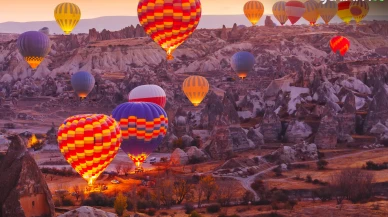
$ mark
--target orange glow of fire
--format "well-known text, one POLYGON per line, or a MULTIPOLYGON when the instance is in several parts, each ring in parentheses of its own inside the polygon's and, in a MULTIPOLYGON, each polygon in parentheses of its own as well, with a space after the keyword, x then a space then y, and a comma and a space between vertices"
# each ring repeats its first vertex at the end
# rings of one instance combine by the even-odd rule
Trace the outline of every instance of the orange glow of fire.
POLYGON ((36 137, 34 133, 32 136, 28 141, 27 147, 30 148, 37 144, 39 142, 40 142, 36 137))

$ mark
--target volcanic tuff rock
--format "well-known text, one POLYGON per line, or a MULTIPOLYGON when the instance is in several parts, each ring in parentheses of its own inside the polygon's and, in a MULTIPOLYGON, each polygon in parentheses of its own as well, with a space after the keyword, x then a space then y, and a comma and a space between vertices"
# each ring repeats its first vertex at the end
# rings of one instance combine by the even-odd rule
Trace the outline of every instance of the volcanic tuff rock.
POLYGON ((247 134, 247 138, 252 141, 256 148, 257 147, 261 147, 259 146, 264 145, 264 138, 262 134, 261 134, 259 129, 250 128, 247 134))
POLYGON ((318 131, 315 136, 315 140, 314 142, 319 148, 326 149, 330 149, 334 148, 337 144, 338 132, 338 123, 337 118, 331 113, 329 113, 326 115, 321 119, 318 131))
POLYGON ((109 212, 106 212, 102 210, 87 206, 82 206, 74 210, 72 210, 58 216, 59 217, 117 217, 117 215, 109 212))
POLYGON ((288 124, 285 136, 288 142, 297 143, 298 143, 309 137, 312 133, 312 131, 311 127, 307 124, 301 121, 293 120, 288 124))
POLYGON ((351 135, 355 133, 356 119, 356 111, 355 98, 354 94, 350 91, 349 92, 346 96, 345 101, 341 111, 337 116, 338 120, 338 138, 341 142, 342 141, 346 140, 351 135))
POLYGON ((174 166, 185 165, 188 163, 189 159, 188 155, 182 149, 176 148, 172 154, 171 155, 170 160, 170 164, 174 166))
POLYGON ((384 122, 388 121, 388 90, 383 87, 385 86, 381 86, 379 87, 375 87, 379 89, 376 94, 375 94, 371 103, 369 106, 369 112, 366 118, 364 126, 364 132, 369 132, 372 126, 378 123, 379 121, 384 122))
POLYGON ((188 156, 189 159, 194 159, 192 158, 201 159, 206 159, 207 157, 207 156, 203 151, 199 149, 195 146, 191 146, 191 148, 190 146, 186 152, 188 156))
POLYGON ((94 28, 89 30, 89 36, 88 34, 89 42, 118 39, 133 38, 145 37, 146 35, 143 28, 138 24, 137 23, 136 28, 132 25, 121 30, 112 32, 108 30, 103 29, 100 33, 94 28))
POLYGON ((18 135, 12 135, 7 138, 11 141, 11 143, 6 155, 2 161, 0 167, 0 174, 7 174, 0 176, 0 216, 4 217, 11 216, 19 217, 28 216, 50 216, 54 217, 55 213, 53 201, 50 191, 45 181, 43 176, 33 158, 28 152, 26 148, 25 143, 18 135))
POLYGON ((265 113, 260 127, 262 135, 264 136, 264 141, 267 142, 275 142, 279 140, 279 138, 282 128, 280 119, 275 112, 269 109, 265 112, 265 113))
POLYGON ((225 126, 218 126, 216 127, 215 127, 208 141, 205 145, 204 149, 209 155, 212 159, 224 159, 232 155, 233 151, 232 140, 230 137, 230 131, 229 127, 225 126))
POLYGON ((302 142, 302 143, 294 145, 295 146, 284 146, 279 148, 279 149, 272 153, 263 157, 270 162, 279 163, 291 163, 293 162, 303 160, 301 161, 308 160, 317 160, 318 158, 318 151, 317 147, 314 143, 309 144, 302 142))
POLYGON ((265 23, 264 25, 267 27, 275 27, 276 26, 274 22, 272 21, 271 16, 266 16, 265 23))

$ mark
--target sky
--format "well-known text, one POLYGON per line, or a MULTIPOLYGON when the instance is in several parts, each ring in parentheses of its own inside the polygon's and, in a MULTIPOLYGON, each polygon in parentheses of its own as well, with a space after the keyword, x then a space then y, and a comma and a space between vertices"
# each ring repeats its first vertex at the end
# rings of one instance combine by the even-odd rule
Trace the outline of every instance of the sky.
MULTIPOLYGON (((54 20, 53 15, 53 11, 56 6, 66 0, 0 0, 0 23, 11 21, 19 22, 38 21, 47 21, 54 20)), ((138 0, 67 0, 69 2, 77 4, 81 9, 83 19, 93 18, 107 16, 136 16, 138 0)), ((202 11, 204 15, 222 15, 243 14, 242 10, 243 6, 247 0, 202 0, 202 11)), ((381 2, 371 2, 370 15, 388 15, 388 0, 381 2)), ((272 5, 278 0, 259 0, 264 4, 265 10, 265 14, 272 14, 272 5)))

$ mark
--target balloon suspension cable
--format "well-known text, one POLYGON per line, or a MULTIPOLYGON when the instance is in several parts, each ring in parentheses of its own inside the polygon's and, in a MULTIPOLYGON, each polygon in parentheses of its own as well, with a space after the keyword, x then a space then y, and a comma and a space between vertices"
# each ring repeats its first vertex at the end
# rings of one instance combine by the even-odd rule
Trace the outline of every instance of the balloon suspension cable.
POLYGON ((88 182, 88 186, 93 186, 93 183, 95 178, 91 177, 92 178, 89 178, 88 182))

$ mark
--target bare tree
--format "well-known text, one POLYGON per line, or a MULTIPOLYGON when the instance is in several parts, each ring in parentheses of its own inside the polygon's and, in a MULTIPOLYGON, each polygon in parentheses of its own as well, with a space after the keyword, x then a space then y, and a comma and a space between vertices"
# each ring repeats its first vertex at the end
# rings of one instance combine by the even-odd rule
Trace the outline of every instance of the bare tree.
POLYGON ((132 170, 133 166, 133 164, 128 164, 122 167, 122 171, 123 171, 125 176, 128 176, 129 172, 132 170))
POLYGON ((177 204, 181 204, 183 200, 187 197, 191 195, 192 187, 192 185, 187 182, 188 181, 182 178, 177 178, 174 183, 174 193, 176 200, 177 204))
POLYGON ((155 188, 155 192, 154 192, 159 203, 168 207, 171 207, 172 203, 173 205, 174 198, 173 200, 174 194, 174 183, 172 179, 171 181, 171 178, 167 176, 165 176, 158 179, 156 179, 155 188))
POLYGON ((340 172, 332 176, 331 183, 332 191, 333 189, 337 202, 337 204, 341 204, 344 199, 347 199, 353 202, 358 202, 362 200, 367 199, 373 196, 373 187, 374 175, 368 171, 366 171, 359 169, 352 168, 348 168, 343 170, 340 172))
POLYGON ((119 164, 118 162, 115 166, 115 167, 117 174, 120 174, 122 168, 121 161, 119 164))
POLYGON ((214 177, 210 175, 208 176, 201 177, 199 184, 199 187, 202 188, 203 191, 207 201, 209 202, 211 197, 217 189, 218 187, 214 177))
POLYGON ((131 201, 133 208, 133 210, 136 214, 137 210, 137 205, 139 200, 137 192, 137 187, 134 183, 134 185, 132 185, 130 189, 131 189, 129 193, 129 197, 128 198, 130 199, 130 203, 131 201))
POLYGON ((74 196, 76 199, 77 202, 78 200, 81 196, 82 193, 79 186, 78 185, 74 185, 73 187, 73 191, 72 196, 74 196))
POLYGON ((223 206, 227 206, 231 204, 232 197, 233 198, 235 198, 236 191, 234 185, 233 187, 233 183, 229 181, 222 181, 218 183, 218 188, 216 192, 216 196, 219 203, 223 206))

